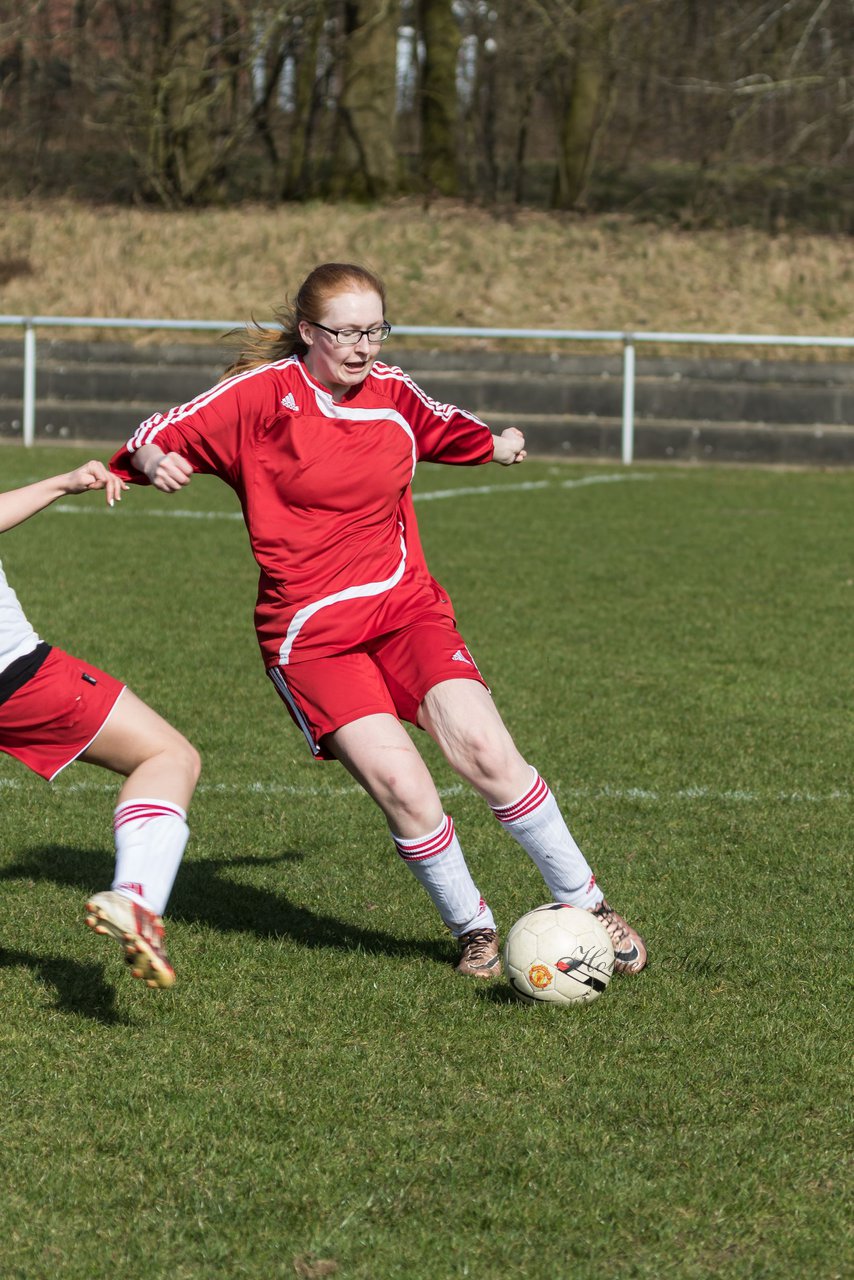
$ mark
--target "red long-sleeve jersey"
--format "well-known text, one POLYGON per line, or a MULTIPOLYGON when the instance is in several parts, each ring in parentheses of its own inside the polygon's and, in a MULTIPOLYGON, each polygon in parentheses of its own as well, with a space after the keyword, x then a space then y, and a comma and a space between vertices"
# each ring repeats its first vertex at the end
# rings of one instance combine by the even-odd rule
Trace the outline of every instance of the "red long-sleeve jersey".
POLYGON ((341 652, 411 623, 427 609, 453 615, 448 596, 428 572, 418 533, 410 487, 417 460, 469 465, 491 461, 494 443, 488 426, 470 413, 432 400, 400 369, 376 361, 366 379, 337 403, 297 356, 228 377, 188 403, 147 419, 111 460, 111 470, 131 482, 148 482, 131 464, 131 454, 150 442, 186 458, 197 472, 216 474, 238 494, 260 576, 254 623, 266 666, 284 665, 341 652))

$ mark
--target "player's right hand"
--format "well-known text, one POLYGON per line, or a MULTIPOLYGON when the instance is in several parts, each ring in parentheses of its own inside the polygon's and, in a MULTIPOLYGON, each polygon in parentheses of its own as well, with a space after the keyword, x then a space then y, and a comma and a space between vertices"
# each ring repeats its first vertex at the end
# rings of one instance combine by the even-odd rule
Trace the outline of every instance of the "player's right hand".
POLYGON ((193 474, 193 468, 190 462, 175 452, 161 454, 146 461, 143 471, 146 477, 153 486, 164 492, 174 492, 188 485, 193 474))
POLYGON ((502 431, 500 436, 493 434, 493 460, 499 464, 507 466, 523 462, 527 456, 524 434, 517 428, 509 427, 502 431))

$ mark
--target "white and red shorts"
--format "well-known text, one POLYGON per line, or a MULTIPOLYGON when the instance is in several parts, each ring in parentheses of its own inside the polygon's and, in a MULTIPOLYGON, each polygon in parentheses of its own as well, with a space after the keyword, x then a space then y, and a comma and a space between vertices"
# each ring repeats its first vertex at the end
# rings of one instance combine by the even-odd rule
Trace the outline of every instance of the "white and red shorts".
POLYGON ((268 669, 268 673, 298 727, 302 730, 314 755, 321 759, 333 758, 322 744, 324 736, 367 715, 386 713, 416 725, 419 707, 429 689, 448 679, 473 679, 488 688, 463 640, 450 618, 437 617, 414 624, 345 653, 268 669))
POLYGON ((0 706, 0 751, 12 756, 49 781, 90 746, 107 720, 125 686, 109 674, 54 647, 33 676, 0 706))

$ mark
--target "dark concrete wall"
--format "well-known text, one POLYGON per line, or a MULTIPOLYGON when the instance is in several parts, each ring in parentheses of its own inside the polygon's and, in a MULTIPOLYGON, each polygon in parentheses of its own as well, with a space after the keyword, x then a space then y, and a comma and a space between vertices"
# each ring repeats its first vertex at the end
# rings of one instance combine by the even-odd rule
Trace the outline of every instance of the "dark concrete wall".
MULTIPOLYGON (((697 460, 829 465, 854 465, 854 362, 811 363, 756 360, 645 358, 642 346, 637 353, 635 400, 635 457, 639 460, 697 460)), ((383 359, 401 364, 432 397, 473 410, 497 430, 516 424, 525 431, 531 452, 588 459, 621 457, 622 362, 619 356, 556 355, 498 352, 385 349, 383 359)), ((36 439, 120 442, 149 414, 188 400, 217 380, 230 354, 215 343, 130 344, 39 339, 38 355, 36 439)), ((0 342, 0 438, 21 437, 22 341, 0 342)))

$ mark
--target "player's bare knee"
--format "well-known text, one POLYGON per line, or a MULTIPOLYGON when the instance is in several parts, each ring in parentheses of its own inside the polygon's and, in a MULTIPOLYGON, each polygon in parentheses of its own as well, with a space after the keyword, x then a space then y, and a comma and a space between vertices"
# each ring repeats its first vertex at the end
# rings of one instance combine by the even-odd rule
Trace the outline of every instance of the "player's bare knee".
POLYGON ((194 787, 198 782, 202 768, 202 763, 200 754, 192 744, 185 740, 186 753, 185 754, 186 766, 194 787))
POLYGON ((190 786, 194 788, 200 777, 202 765, 201 758, 196 748, 182 735, 176 731, 174 735, 159 753, 168 760, 170 769, 185 779, 190 786))
POLYGON ((183 738, 179 752, 181 767, 194 786, 198 783, 201 772, 202 764, 200 755, 196 748, 187 740, 183 738))
POLYGON ((496 740, 494 735, 473 730, 460 740, 450 761, 458 771, 475 785, 487 785, 501 780, 507 772, 509 763, 507 750, 503 742, 496 740))
POLYGON ((426 831, 432 818, 435 807, 435 798, 432 788, 425 786, 423 780, 405 771, 397 771, 386 775, 378 789, 381 806, 390 817, 399 824, 405 821, 408 830, 422 828, 426 831))

